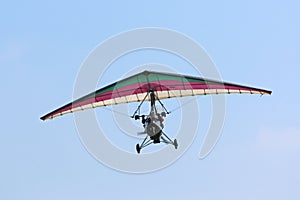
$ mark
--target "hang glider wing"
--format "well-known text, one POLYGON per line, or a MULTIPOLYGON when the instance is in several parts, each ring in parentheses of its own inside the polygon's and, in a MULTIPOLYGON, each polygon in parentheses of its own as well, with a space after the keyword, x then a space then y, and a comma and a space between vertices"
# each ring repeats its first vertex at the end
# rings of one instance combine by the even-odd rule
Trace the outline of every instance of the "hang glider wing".
POLYGON ((44 120, 49 119, 69 113, 81 110, 104 106, 124 103, 137 102, 141 101, 146 97, 145 101, 149 101, 150 96, 146 94, 151 90, 155 91, 156 96, 160 99, 189 96, 201 95, 224 94, 261 94, 261 95, 273 93, 267 90, 218 81, 211 80, 198 77, 186 76, 176 74, 156 72, 149 71, 145 71, 119 81, 97 90, 70 103, 47 114, 40 119, 44 120))

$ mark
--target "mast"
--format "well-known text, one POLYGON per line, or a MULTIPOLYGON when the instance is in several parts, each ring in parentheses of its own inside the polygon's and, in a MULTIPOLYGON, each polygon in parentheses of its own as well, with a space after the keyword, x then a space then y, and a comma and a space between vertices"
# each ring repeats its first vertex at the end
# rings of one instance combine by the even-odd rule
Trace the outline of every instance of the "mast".
POLYGON ((150 95, 150 99, 151 111, 152 112, 156 114, 157 112, 156 113, 155 100, 156 100, 155 95, 153 90, 151 90, 149 91, 150 95))

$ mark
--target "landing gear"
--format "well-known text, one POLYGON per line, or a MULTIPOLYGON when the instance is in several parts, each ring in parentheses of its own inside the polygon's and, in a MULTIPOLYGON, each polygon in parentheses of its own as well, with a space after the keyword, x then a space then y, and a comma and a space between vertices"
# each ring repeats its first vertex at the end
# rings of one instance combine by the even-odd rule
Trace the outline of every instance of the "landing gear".
POLYGON ((175 140, 173 142, 166 134, 162 132, 162 137, 161 135, 162 142, 165 142, 163 143, 174 145, 175 149, 179 148, 178 147, 178 144, 177 139, 173 139, 175 140))
POLYGON ((148 135, 146 136, 141 145, 137 144, 136 145, 136 150, 139 155, 141 150, 141 149, 151 144, 155 144, 160 143, 162 142, 166 144, 170 144, 174 146, 176 150, 178 147, 178 143, 176 138, 173 142, 165 133, 161 132, 159 134, 149 137, 148 135))

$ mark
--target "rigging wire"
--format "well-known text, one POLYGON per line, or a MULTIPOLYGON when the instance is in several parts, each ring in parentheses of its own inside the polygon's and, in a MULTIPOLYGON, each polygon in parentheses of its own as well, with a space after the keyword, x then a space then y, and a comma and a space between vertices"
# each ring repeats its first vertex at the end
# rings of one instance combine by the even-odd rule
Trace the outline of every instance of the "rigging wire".
POLYGON ((117 114, 129 117, 131 116, 127 113, 125 113, 118 111, 117 111, 114 109, 109 108, 106 106, 102 106, 104 107, 99 107, 101 108, 112 112, 117 114))
MULTIPOLYGON (((181 108, 198 99, 196 98, 192 98, 190 99, 176 107, 170 110, 169 112, 172 113, 179 110, 181 108)), ((101 108, 112 112, 116 114, 118 114, 123 116, 132 117, 127 113, 122 112, 115 110, 117 109, 109 108, 113 106, 111 106, 107 107, 109 106, 102 106, 104 107, 99 107, 101 108)), ((148 111, 145 109, 141 111, 141 113, 145 113, 148 111)))
MULTIPOLYGON (((110 107, 106 106, 101 106, 100 108, 110 111, 110 112, 124 116, 131 117, 128 113, 121 112, 116 110, 117 109, 110 108, 108 108, 113 106, 108 106, 110 107)), ((146 109, 145 109, 140 112, 142 113, 146 113, 147 112, 146 109)))
POLYGON ((197 100, 197 97, 193 98, 192 98, 188 100, 180 105, 170 110, 170 114, 171 113, 178 110, 183 107, 192 102, 197 100))

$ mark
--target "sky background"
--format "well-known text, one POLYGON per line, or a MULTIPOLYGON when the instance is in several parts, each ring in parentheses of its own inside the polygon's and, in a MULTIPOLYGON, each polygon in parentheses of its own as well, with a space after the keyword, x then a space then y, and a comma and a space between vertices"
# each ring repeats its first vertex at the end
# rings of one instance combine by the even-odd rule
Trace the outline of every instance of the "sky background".
MULTIPOLYGON (((299 1, 249 1, 159 1, 129 1, 123 2, 111 1, 104 3, 93 1, 78 2, 70 1, 12 1, 2 2, 0 8, 0 25, 1 107, 0 174, 0 199, 109 199, 138 199, 169 198, 176 199, 280 199, 300 199, 300 172, 300 141, 299 104, 300 96, 298 90, 300 40, 299 13, 299 1), (72 115, 68 115, 48 122, 39 121, 40 116, 71 101, 74 83, 81 64, 91 51, 101 42, 111 36, 127 30, 142 27, 157 27, 173 29, 183 33, 192 38, 204 47, 215 63, 224 80, 273 90, 272 96, 231 95, 226 97, 226 116, 222 136, 212 153, 202 161, 198 159, 199 148, 205 133, 205 125, 201 126, 193 144, 181 158, 169 167, 154 173, 135 175, 118 172, 101 164, 88 153, 80 142, 72 115)), ((114 65, 99 86, 115 81, 123 74, 117 69, 123 66, 128 68, 151 62, 158 62, 174 66, 186 75, 191 73, 190 68, 178 66, 184 63, 175 58, 164 59, 164 55, 144 52, 143 54, 130 55, 114 65)), ((210 100, 204 98, 201 113, 204 125, 209 119, 209 111, 203 106, 210 100)), ((133 140, 123 145, 129 148, 134 146, 138 140, 133 140)), ((97 113, 105 112, 99 107, 97 113)))

